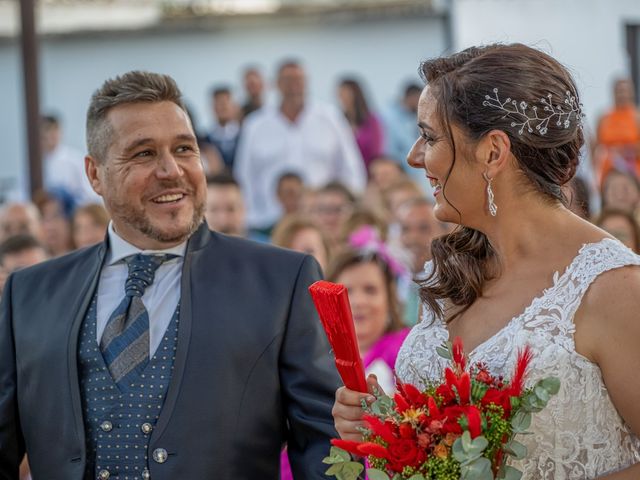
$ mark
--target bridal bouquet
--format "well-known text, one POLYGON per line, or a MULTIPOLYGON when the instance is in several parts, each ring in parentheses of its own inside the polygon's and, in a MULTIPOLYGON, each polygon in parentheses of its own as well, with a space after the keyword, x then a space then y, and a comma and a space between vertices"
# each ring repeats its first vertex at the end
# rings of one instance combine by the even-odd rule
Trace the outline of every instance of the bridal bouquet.
POLYGON ((410 384, 398 384, 398 391, 393 398, 382 395, 370 406, 363 403, 365 427, 363 431, 364 442, 333 439, 330 455, 322 461, 332 466, 325 473, 340 480, 356 480, 364 469, 363 464, 351 460, 350 454, 366 458, 369 467, 366 472, 369 480, 488 480, 499 479, 516 480, 521 478, 521 472, 505 463, 508 457, 522 460, 526 455, 526 447, 513 438, 529 429, 532 414, 543 409, 552 395, 558 392, 560 384, 557 378, 546 378, 537 382, 533 388, 524 389, 525 374, 532 357, 531 351, 527 348, 519 354, 513 375, 509 381, 492 375, 483 364, 468 365, 460 338, 438 348, 438 353, 450 361, 441 383, 431 384, 423 391, 410 384))

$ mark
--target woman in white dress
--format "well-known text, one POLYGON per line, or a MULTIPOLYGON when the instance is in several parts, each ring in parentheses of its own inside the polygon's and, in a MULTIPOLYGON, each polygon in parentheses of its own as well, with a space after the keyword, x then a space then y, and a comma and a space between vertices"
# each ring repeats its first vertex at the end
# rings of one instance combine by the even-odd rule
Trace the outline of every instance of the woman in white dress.
MULTIPOLYGON (((444 365, 434 348, 448 339, 460 336, 472 362, 484 362, 494 374, 509 376, 518 350, 528 343, 535 354, 528 376, 530 382, 552 375, 561 379, 561 390, 533 420, 530 435, 518 439, 529 447, 526 459, 511 463, 524 472, 523 479, 640 479, 640 471, 640 273, 640 258, 608 234, 565 209, 560 187, 574 176, 583 139, 580 106, 575 85, 567 70, 548 55, 520 44, 471 48, 450 57, 424 62, 421 69, 427 85, 422 93, 417 114, 421 135, 407 157, 411 166, 424 169, 434 189, 436 218, 460 224, 454 232, 432 242, 433 261, 427 264, 427 279, 422 284, 423 318, 406 339, 395 366, 400 379, 414 384, 439 379, 444 365)), ((374 398, 342 388, 337 391, 334 412, 335 425, 342 438, 358 440, 362 414, 360 398, 374 398)))

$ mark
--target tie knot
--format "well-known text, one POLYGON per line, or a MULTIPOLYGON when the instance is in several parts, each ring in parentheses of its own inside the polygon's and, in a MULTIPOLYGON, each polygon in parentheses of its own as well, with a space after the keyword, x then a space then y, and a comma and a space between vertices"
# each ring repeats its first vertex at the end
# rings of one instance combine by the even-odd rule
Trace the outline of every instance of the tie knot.
POLYGON ((128 266, 128 276, 125 285, 125 295, 132 297, 137 296, 142 297, 147 287, 153 283, 154 278, 156 271, 161 264, 174 256, 172 255, 151 255, 137 254, 127 258, 126 262, 128 266))

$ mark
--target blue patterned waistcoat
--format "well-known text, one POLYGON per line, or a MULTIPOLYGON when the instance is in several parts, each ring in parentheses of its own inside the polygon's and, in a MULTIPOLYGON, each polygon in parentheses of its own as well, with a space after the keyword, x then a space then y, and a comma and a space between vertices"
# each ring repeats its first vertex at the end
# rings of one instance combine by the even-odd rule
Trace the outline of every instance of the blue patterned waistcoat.
MULTIPOLYGON (((87 465, 84 479, 111 480, 145 480, 150 478, 148 467, 148 443, 163 405, 173 368, 176 347, 179 318, 179 304, 159 346, 143 372, 130 386, 122 390, 115 384, 107 368, 96 340, 97 309, 95 296, 89 308, 80 332, 78 359, 85 428, 87 443, 87 465)), ((161 462, 166 461, 166 452, 153 452, 154 460, 161 462)))

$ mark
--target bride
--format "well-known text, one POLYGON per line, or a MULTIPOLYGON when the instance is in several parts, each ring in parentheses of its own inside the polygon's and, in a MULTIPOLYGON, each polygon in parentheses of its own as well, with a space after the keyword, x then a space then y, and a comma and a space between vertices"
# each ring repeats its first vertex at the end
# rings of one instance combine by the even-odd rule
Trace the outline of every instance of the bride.
MULTIPOLYGON (((419 385, 426 380, 438 380, 444 365, 434 348, 450 338, 461 337, 472 362, 484 362, 494 374, 509 376, 519 349, 528 344, 535 353, 528 378, 532 381, 552 375, 561 379, 561 390, 543 411, 533 416, 532 434, 518 439, 529 447, 526 459, 511 463, 524 472, 523 479, 640 479, 640 366, 640 258, 603 231, 571 213, 563 204, 562 186, 574 175, 583 141, 580 106, 575 84, 567 70, 547 54, 520 44, 472 48, 452 56, 424 62, 420 70, 427 83, 418 106, 418 123, 421 133, 408 156, 410 166, 424 169, 436 195, 434 212, 438 220, 460 224, 454 232, 432 242, 433 261, 427 264, 427 277, 422 283, 423 319, 412 331, 400 351, 395 370, 401 380, 419 385)), ((336 429, 343 439, 360 440, 361 397, 373 402, 372 396, 341 388, 337 392, 333 411, 336 429)))

